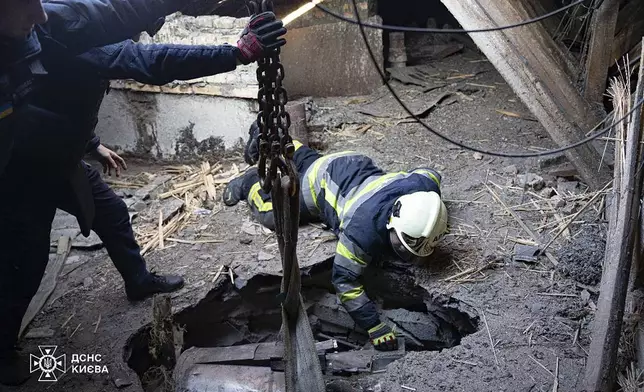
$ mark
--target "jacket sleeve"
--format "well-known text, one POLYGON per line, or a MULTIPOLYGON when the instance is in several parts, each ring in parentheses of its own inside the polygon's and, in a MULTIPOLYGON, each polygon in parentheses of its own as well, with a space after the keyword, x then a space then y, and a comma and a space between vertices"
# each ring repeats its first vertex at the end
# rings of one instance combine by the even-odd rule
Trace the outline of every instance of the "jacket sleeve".
POLYGON ((364 269, 371 260, 371 257, 346 235, 341 232, 339 239, 334 260, 332 275, 332 281, 340 301, 359 327, 367 331, 380 323, 378 312, 375 304, 367 296, 362 285, 359 280, 362 275, 364 269))
POLYGON ((156 85, 163 85, 175 80, 188 80, 235 70, 237 60, 235 47, 229 45, 213 46, 170 45, 160 44, 139 44, 131 40, 127 40, 116 44, 93 49, 77 57, 84 67, 89 67, 92 72, 96 72, 102 79, 133 79, 142 83, 156 85))
POLYGON ((85 151, 86 155, 87 153, 91 153, 95 151, 101 143, 100 144, 100 139, 97 135, 93 133, 91 138, 86 147, 85 151))
POLYGON ((48 22, 41 26, 55 41, 63 45, 73 53, 81 53, 91 48, 119 42, 132 37, 144 30, 160 18, 175 12, 191 0, 49 0, 43 3, 43 7, 48 16, 48 22))

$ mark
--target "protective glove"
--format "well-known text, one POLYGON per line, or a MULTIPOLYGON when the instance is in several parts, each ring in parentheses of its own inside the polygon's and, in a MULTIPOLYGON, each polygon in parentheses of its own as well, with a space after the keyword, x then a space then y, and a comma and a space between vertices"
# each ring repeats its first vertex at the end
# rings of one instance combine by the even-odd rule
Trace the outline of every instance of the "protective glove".
POLYGON ((285 29, 281 20, 277 20, 274 12, 265 12, 260 14, 253 16, 243 31, 237 43, 239 61, 243 64, 248 64, 257 60, 267 52, 280 47, 286 43, 285 38, 278 38, 287 33, 286 27, 285 29))
POLYGON ((376 350, 385 351, 393 351, 398 349, 398 344, 397 339, 395 335, 395 328, 393 329, 388 325, 384 323, 381 323, 376 326, 368 330, 369 337, 373 345, 376 350))

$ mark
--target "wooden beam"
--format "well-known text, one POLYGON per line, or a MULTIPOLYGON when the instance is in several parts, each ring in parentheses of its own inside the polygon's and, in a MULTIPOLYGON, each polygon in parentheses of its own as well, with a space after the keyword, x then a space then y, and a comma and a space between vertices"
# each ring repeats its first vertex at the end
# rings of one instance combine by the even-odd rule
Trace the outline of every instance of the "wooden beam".
MULTIPOLYGON (((548 50, 551 45, 556 45, 541 25, 533 24, 525 27, 482 34, 476 32, 470 36, 537 119, 538 119, 555 142, 561 146, 577 142, 598 123, 599 119, 577 90, 575 86, 548 50)), ((524 19, 521 7, 516 7, 516 1, 508 0, 441 0, 464 28, 469 29, 486 28, 516 23, 524 19)), ((566 152, 567 158, 575 165, 581 176, 591 188, 596 189, 603 187, 611 176, 606 166, 600 167, 600 153, 590 144, 586 144, 566 152)))
POLYGON ((640 0, 630 0, 622 9, 619 13, 617 22, 617 26, 613 45, 612 56, 613 61, 617 61, 637 44, 641 41, 641 37, 644 36, 644 2, 640 0))
POLYGON ((48 263, 46 270, 36 294, 32 299, 24 316, 23 317, 21 327, 18 335, 21 336, 27 327, 40 311, 46 303, 48 299, 55 289, 57 282, 58 276, 71 249, 71 238, 66 236, 62 236, 58 239, 57 252, 54 260, 48 263))
POLYGON ((586 65, 584 87, 584 97, 590 102, 602 102, 606 86, 608 70, 613 62, 612 54, 612 50, 619 10, 619 0, 604 0, 599 9, 594 11, 591 24, 592 28, 586 65))
MULTIPOLYGON (((636 227, 639 223, 639 201, 638 169, 641 158, 639 152, 641 136, 641 110, 635 110, 628 127, 627 137, 624 146, 625 150, 624 161, 621 172, 620 186, 613 189, 618 198, 617 211, 615 223, 608 225, 611 229, 607 238, 604 266, 597 311, 594 318, 590 349, 584 377, 578 390, 589 392, 608 392, 613 390, 616 374, 615 369, 625 305, 634 246, 636 227)), ((644 68, 640 65, 640 74, 634 102, 639 102, 644 95, 644 68)))
MULTIPOLYGON (((534 36, 541 39, 539 44, 545 47, 544 53, 557 63, 561 69, 563 69, 571 80, 576 80, 579 76, 579 68, 577 64, 577 60, 573 58, 569 51, 564 50, 563 46, 556 43, 551 37, 555 32, 559 23, 562 13, 554 17, 550 17, 539 24, 528 25, 521 28, 525 30, 529 29, 534 36)), ((527 20, 538 15, 543 15, 558 8, 553 0, 526 0, 519 2, 513 2, 516 8, 517 16, 523 20, 527 20)))

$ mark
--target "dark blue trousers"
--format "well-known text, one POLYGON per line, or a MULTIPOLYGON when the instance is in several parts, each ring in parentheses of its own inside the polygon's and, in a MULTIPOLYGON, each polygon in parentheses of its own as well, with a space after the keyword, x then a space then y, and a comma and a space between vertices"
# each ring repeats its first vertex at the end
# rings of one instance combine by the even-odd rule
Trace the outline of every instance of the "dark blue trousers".
MULTIPOLYGON (((21 183, 19 179, 0 178, 0 357, 14 347, 23 316, 32 298, 37 291, 48 261, 51 225, 56 209, 60 208, 74 215, 79 211, 72 190, 64 181, 51 181, 45 180, 37 186, 21 183)), ((133 233, 126 204, 109 187, 101 178, 99 172, 88 165, 84 164, 94 200, 95 212, 92 228, 102 240, 115 266, 127 284, 137 284, 149 275, 133 233)))

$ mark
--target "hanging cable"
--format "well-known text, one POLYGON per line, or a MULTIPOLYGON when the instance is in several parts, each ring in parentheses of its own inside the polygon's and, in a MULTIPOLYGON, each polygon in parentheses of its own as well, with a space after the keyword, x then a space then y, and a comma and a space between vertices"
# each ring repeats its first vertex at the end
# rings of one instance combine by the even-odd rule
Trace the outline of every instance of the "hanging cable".
POLYGON ((539 22, 566 11, 571 8, 591 0, 578 0, 568 5, 535 18, 526 20, 515 24, 510 25, 471 30, 461 29, 418 28, 414 27, 400 26, 381 24, 373 24, 360 21, 357 15, 355 20, 341 15, 320 4, 315 4, 316 7, 325 13, 340 20, 365 27, 384 30, 410 32, 445 34, 459 34, 480 33, 498 31, 515 28, 539 22))
MULTIPOLYGON (((511 153, 491 151, 467 145, 453 139, 438 131, 433 129, 412 112, 396 93, 384 73, 381 69, 366 36, 364 26, 361 22, 356 0, 352 0, 354 11, 362 37, 370 57, 383 82, 394 98, 401 106, 407 114, 433 134, 448 142, 464 149, 487 155, 494 156, 512 158, 523 158, 538 157, 556 154, 578 147, 594 140, 609 132, 615 126, 626 120, 633 113, 644 103, 644 99, 635 103, 633 108, 621 118, 615 121, 610 125, 575 143, 555 149, 533 153, 511 153)), ((602 121, 604 122, 610 117, 608 116, 602 121)))

